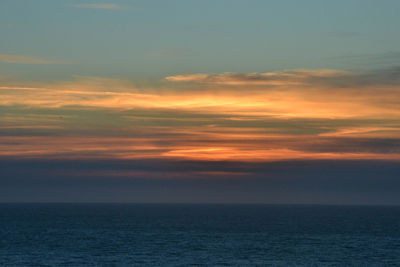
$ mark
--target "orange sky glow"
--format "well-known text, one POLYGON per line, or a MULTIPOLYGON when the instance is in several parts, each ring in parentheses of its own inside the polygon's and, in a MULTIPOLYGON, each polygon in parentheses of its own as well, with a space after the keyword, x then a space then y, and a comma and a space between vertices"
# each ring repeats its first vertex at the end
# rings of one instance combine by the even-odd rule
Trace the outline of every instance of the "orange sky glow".
POLYGON ((374 146, 379 139, 400 137, 400 109, 395 108, 400 95, 400 85, 359 82, 359 74, 346 71, 328 70, 295 70, 281 72, 241 74, 226 73, 217 75, 195 74, 183 74, 167 77, 158 84, 136 87, 133 81, 92 77, 79 77, 72 81, 49 83, 6 81, 0 88, 0 105, 13 108, 0 116, 0 130, 5 132, 0 143, 0 156, 7 157, 109 158, 131 159, 144 158, 174 158, 196 160, 270 161, 308 159, 371 159, 400 160, 400 151, 374 146), (18 130, 27 133, 13 136, 18 130))

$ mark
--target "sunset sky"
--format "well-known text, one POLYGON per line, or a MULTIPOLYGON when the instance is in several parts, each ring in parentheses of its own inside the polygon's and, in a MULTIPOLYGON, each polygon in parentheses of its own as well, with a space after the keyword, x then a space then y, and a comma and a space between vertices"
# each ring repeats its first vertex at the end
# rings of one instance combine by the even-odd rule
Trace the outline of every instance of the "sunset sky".
POLYGON ((0 202, 179 202, 361 204, 400 204, 400 5, 400 1, 352 0, 331 1, 311 0, 249 0, 155 1, 0 0, 0 202))

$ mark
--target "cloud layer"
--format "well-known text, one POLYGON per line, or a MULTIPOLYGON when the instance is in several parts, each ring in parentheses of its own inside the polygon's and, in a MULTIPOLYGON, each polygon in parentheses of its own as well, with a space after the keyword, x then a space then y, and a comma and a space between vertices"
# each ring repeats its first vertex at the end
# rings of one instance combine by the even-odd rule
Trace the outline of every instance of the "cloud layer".
POLYGON ((364 72, 325 70, 298 70, 253 74, 183 74, 170 76, 163 80, 138 84, 129 80, 79 76, 69 81, 44 82, 0 80, 0 166, 2 173, 0 180, 0 201, 121 201, 188 202, 337 203, 368 203, 399 204, 398 180, 400 156, 400 88, 398 68, 364 72))
POLYGON ((47 160, 40 159, 10 160, 0 159, 0 168, 2 172, 0 179, 0 201, 73 202, 159 202, 244 203, 337 204, 400 204, 400 195, 398 191, 400 184, 398 177, 400 169, 398 162, 382 161, 329 161, 323 160, 309 161, 261 162, 251 163, 221 161, 217 162, 158 160, 153 159, 125 160, 47 160))
POLYGON ((169 76, 165 82, 136 86, 132 81, 94 77, 78 77, 74 80, 50 83, 3 81, 0 91, 1 125, 0 156, 13 158, 150 159, 262 162, 297 160, 400 160, 400 89, 398 69, 386 69, 368 73, 331 70, 298 70, 257 74, 235 74, 227 73, 214 75, 198 74, 169 76))

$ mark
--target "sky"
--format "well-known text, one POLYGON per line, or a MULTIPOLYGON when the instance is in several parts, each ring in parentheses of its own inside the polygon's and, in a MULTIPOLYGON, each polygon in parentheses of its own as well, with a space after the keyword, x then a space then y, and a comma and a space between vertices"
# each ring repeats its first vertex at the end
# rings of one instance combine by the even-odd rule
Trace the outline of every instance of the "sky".
POLYGON ((252 0, 154 1, 1 0, 0 9, 0 202, 104 202, 334 204, 400 205, 400 58, 399 1, 351 0, 326 1, 316 0, 252 0))

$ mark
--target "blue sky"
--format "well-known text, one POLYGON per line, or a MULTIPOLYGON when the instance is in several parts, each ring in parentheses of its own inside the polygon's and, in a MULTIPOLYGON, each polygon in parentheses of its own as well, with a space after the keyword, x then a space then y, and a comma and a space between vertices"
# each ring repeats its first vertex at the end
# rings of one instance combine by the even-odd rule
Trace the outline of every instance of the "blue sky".
POLYGON ((398 11, 400 7, 400 1, 354 1, 288 1, 238 1, 234 0, 198 1, 71 1, 39 0, 35 1, 3 0, 0 4, 0 53, 30 56, 69 63, 37 66, 33 69, 32 65, 0 63, 1 74, 24 78, 49 79, 68 78, 74 75, 100 76, 149 79, 179 73, 262 72, 287 69, 310 68, 332 68, 349 69, 372 68, 394 64, 392 55, 398 56, 400 41, 398 11), (102 4, 110 4, 121 8, 92 8, 102 4))
POLYGON ((121 201, 158 202, 232 202, 346 204, 400 204, 399 180, 400 142, 400 1, 379 0, 274 0, 197 0, 122 1, 88 0, 0 0, 0 171, 0 201, 121 201))

